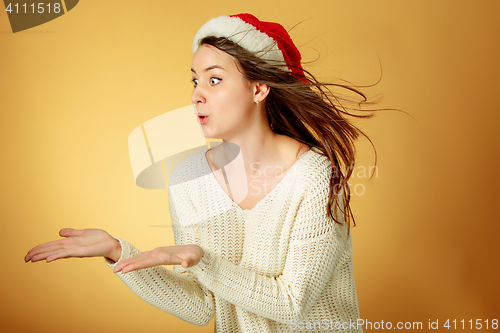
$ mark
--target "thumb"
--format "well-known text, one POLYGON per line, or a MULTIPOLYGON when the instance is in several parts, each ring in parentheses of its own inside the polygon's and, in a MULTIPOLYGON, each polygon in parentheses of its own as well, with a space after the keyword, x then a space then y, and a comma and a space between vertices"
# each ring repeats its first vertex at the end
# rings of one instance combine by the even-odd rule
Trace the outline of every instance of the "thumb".
POLYGON ((189 259, 187 258, 188 256, 184 253, 177 255, 177 258, 181 260, 181 266, 184 268, 189 267, 189 259))
POLYGON ((59 231, 59 235, 63 237, 78 236, 82 235, 84 231, 85 230, 80 230, 69 228, 64 228, 59 231))
POLYGON ((181 266, 184 268, 185 268, 189 267, 189 263, 188 260, 184 260, 181 262, 181 266))

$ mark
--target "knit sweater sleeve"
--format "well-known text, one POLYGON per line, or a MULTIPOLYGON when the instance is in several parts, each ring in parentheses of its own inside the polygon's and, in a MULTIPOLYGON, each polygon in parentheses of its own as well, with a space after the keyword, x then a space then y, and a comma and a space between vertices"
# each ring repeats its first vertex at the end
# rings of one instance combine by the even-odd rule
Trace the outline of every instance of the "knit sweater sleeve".
MULTIPOLYGON (((342 213, 337 213, 337 217, 341 217, 342 226, 327 216, 326 209, 329 191, 329 174, 325 168, 324 172, 316 175, 309 179, 310 185, 296 213, 296 217, 291 232, 286 260, 282 274, 276 277, 268 277, 235 264, 212 253, 207 249, 202 259, 197 265, 186 268, 197 276, 199 282, 215 294, 236 306, 260 316, 285 324, 289 324, 291 320, 301 321, 316 302, 325 286, 332 276, 348 243, 347 227, 342 213)), ((254 246, 259 246, 257 240, 254 246)))
MULTIPOLYGON (((195 276, 191 272, 187 271, 179 265, 175 265, 173 271, 168 269, 163 266, 159 266, 131 271, 126 273, 118 272, 117 275, 129 288, 146 302, 187 322, 200 326, 207 325, 213 317, 215 312, 214 296, 207 288, 200 284, 195 276)), ((121 260, 135 256, 141 252, 129 243, 118 238, 122 248, 122 255, 118 262, 114 263, 106 259, 106 264, 113 269, 121 260)), ((188 244, 194 243, 198 236, 188 229, 182 229, 174 228, 174 234, 177 245, 188 244)), ((175 206, 171 203, 170 208, 173 219, 176 219, 175 206)), ((169 200, 171 196, 169 192, 169 200)))

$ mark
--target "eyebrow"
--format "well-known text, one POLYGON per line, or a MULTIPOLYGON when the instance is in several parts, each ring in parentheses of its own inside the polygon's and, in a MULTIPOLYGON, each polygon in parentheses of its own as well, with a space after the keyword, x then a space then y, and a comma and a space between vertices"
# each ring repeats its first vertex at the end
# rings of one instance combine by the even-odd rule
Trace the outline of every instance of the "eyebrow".
MULTIPOLYGON (((218 68, 219 69, 225 70, 224 68, 218 65, 213 65, 211 66, 210 66, 204 69, 203 71, 206 72, 210 70, 218 68)), ((191 70, 193 73, 197 73, 196 72, 192 67, 191 70)))

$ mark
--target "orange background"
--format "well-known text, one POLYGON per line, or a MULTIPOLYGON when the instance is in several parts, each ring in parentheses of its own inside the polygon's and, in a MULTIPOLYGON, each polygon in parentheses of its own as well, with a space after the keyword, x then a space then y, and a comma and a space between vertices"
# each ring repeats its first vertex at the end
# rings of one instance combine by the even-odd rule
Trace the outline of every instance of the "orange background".
MULTIPOLYGON (((379 58, 384 72, 379 85, 364 91, 370 96, 385 95, 379 107, 404 109, 416 120, 401 112, 382 111, 372 120, 357 122, 374 141, 378 154, 378 174, 369 181, 361 172, 351 183, 359 186, 352 203, 358 226, 353 229, 355 275, 361 318, 374 322, 423 322, 426 330, 428 321, 500 319, 498 247, 499 223, 496 202, 498 198, 499 109, 496 94, 500 86, 499 2, 495 0, 463 1, 337 1, 195 1, 185 2, 108 0, 104 1, 81 1, 71 12, 40 26, 13 35, 5 12, 0 13, 0 69, 1 211, 2 230, 0 248, 2 254, 0 332, 213 332, 213 322, 205 327, 193 326, 142 301, 117 278, 100 258, 62 260, 51 263, 24 264, 23 257, 32 246, 58 238, 59 228, 102 228, 144 250, 173 243, 166 191, 141 189, 134 184, 128 155, 127 136, 133 129, 151 118, 190 103, 191 83, 190 69, 192 37, 208 18, 247 11, 263 20, 278 21, 288 29, 303 21, 289 33, 302 50, 305 61, 315 60, 318 51, 321 59, 307 67, 321 79, 342 78, 361 85, 374 83, 380 75, 379 58)), ((373 166, 374 154, 366 140, 359 140, 359 167, 373 166)))

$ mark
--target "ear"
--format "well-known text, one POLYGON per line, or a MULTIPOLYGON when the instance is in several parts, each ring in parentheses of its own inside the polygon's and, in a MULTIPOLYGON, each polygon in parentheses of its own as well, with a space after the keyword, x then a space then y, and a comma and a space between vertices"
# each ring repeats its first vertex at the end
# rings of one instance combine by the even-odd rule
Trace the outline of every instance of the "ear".
POLYGON ((254 100, 259 100, 257 101, 261 102, 268 96, 270 89, 270 87, 264 84, 260 83, 255 83, 253 84, 254 94, 254 100))

